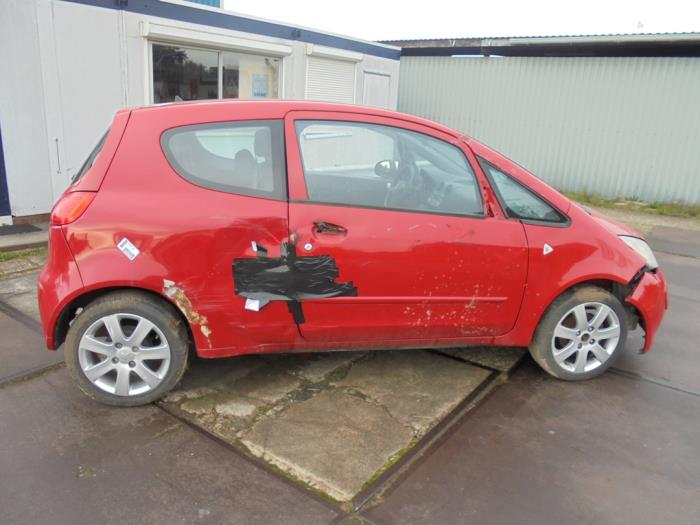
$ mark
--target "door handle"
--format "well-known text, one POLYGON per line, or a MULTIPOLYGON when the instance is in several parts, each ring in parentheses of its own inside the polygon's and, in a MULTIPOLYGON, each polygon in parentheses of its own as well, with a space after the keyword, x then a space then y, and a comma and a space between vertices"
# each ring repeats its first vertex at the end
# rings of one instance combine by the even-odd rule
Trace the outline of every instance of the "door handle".
POLYGON ((339 235, 344 235, 347 233, 347 229, 341 226, 323 221, 315 221, 314 223, 313 232, 318 234, 339 235))

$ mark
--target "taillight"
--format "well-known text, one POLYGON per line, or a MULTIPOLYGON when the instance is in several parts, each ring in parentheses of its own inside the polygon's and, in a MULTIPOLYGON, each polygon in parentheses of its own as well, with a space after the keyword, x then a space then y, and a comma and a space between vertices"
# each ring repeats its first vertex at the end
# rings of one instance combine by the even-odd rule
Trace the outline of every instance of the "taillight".
POLYGON ((96 192, 91 192, 77 191, 64 194, 54 206, 51 213, 50 219, 51 225, 63 225, 68 224, 78 219, 85 211, 94 199, 96 192))

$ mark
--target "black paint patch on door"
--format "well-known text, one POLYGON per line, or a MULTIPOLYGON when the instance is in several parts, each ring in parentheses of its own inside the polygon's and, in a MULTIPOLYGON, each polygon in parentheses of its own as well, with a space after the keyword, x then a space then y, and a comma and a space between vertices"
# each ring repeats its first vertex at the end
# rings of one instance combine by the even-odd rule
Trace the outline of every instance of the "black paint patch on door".
POLYGON ((294 244, 282 243, 280 257, 267 257, 267 249, 256 244, 258 256, 254 258, 236 258, 233 263, 233 274, 236 294, 247 298, 265 303, 272 301, 287 301, 296 323, 304 323, 303 313, 300 302, 306 299, 331 298, 341 296, 357 296, 357 290, 353 282, 337 283, 339 272, 335 259, 327 255, 298 257, 294 244))

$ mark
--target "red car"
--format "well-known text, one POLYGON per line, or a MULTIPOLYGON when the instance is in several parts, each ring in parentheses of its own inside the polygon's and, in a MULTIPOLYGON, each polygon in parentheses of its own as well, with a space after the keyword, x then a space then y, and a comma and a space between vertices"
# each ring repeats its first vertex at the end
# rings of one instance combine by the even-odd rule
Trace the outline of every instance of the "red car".
POLYGON ((185 371, 191 351, 203 359, 255 353, 392 348, 450 347, 470 345, 528 346, 533 357, 548 373, 565 380, 588 379, 605 371, 622 351, 628 331, 640 323, 646 334, 643 351, 649 350, 667 306, 667 284, 647 243, 636 232, 577 205, 522 168, 477 141, 436 123, 395 112, 346 105, 281 101, 224 101, 165 105, 121 111, 52 211, 49 259, 39 279, 39 304, 48 349, 64 346, 67 365, 82 389, 94 398, 113 405, 137 405, 153 401, 175 386, 185 371))

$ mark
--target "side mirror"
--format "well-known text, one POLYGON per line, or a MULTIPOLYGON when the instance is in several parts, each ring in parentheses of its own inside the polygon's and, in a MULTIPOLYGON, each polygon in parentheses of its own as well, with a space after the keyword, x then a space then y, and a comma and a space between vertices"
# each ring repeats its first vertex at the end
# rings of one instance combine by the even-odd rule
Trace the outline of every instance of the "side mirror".
POLYGON ((374 169, 375 174, 379 177, 392 180, 395 178, 398 171, 398 161, 392 160, 383 160, 376 163, 374 169))

